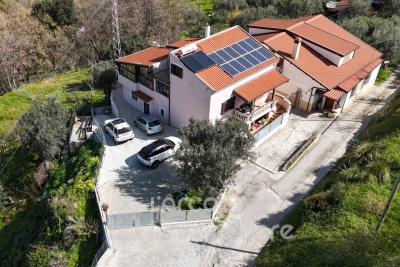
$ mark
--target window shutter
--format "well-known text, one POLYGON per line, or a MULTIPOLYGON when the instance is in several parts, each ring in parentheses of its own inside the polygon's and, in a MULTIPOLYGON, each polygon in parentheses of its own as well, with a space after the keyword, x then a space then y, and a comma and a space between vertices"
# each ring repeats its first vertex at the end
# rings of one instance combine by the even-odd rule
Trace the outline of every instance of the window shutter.
POLYGON ((227 102, 226 101, 222 103, 221 108, 221 114, 222 116, 225 112, 227 102))

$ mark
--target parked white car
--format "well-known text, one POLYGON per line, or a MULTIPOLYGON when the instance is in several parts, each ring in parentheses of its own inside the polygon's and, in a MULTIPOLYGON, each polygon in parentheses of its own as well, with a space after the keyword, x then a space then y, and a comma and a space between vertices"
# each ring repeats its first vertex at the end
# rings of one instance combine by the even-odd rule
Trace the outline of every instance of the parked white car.
POLYGON ((129 125, 124 119, 120 118, 113 118, 115 119, 110 119, 105 121, 104 123, 104 127, 105 131, 109 133, 113 138, 114 139, 114 143, 117 144, 120 142, 127 140, 132 140, 134 137, 134 133, 130 126, 129 125))
POLYGON ((144 115, 135 119, 134 124, 134 125, 143 130, 146 134, 147 135, 154 134, 162 131, 162 125, 160 121, 155 117, 151 115, 144 115))
POLYGON ((176 137, 171 136, 164 139, 159 139, 148 145, 142 148, 138 153, 138 159, 143 165, 150 166, 155 169, 159 166, 160 162, 174 155, 176 151, 180 148, 181 144, 181 139, 176 137))

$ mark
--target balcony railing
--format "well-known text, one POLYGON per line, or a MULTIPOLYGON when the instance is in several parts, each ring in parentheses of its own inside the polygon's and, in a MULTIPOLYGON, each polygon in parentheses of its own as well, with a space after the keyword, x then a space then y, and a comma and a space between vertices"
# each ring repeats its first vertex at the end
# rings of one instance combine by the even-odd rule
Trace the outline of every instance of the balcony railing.
POLYGON ((248 113, 250 114, 240 112, 239 110, 235 109, 234 112, 234 116, 238 119, 247 123, 251 122, 255 120, 264 114, 265 114, 274 108, 275 108, 276 104, 278 100, 273 100, 275 101, 271 101, 262 106, 257 108, 252 112, 248 113))

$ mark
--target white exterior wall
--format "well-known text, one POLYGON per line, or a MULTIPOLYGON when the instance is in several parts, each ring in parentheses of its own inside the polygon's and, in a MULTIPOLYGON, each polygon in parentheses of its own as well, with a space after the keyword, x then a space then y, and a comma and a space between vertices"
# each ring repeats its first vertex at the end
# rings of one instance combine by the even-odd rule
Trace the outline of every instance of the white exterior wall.
POLYGON ((250 35, 259 34, 266 33, 277 32, 277 30, 267 29, 253 28, 249 27, 249 33, 250 35))
POLYGON ((302 90, 300 102, 299 107, 306 110, 309 100, 310 100, 309 109, 311 111, 312 104, 317 101, 317 97, 315 95, 310 99, 310 94, 315 93, 315 89, 311 89, 312 87, 325 88, 317 82, 300 70, 295 66, 289 62, 285 60, 284 63, 282 75, 288 78, 289 82, 277 87, 277 90, 283 93, 287 96, 293 93, 296 93, 298 88, 302 90))
POLYGON ((211 97, 209 116, 210 121, 211 120, 215 120, 221 118, 223 118, 232 114, 233 114, 233 110, 226 112, 222 117, 221 114, 221 107, 222 103, 229 99, 233 94, 233 91, 237 88, 254 79, 266 73, 275 68, 276 64, 273 64, 249 76, 244 79, 237 82, 229 86, 214 93, 211 97))
POLYGON ((186 68, 184 64, 170 52, 170 63, 180 66, 183 70, 182 79, 170 73, 170 83, 171 117, 170 124, 178 128, 182 124, 187 124, 191 115, 198 119, 209 118, 209 113, 210 97, 213 91, 200 79, 190 70, 186 68))
MULTIPOLYGON (((318 46, 312 43, 305 40, 302 41, 302 42, 318 53, 326 58, 334 64, 338 66, 341 64, 340 61, 343 61, 343 57, 318 46)), ((300 48, 300 52, 301 54, 301 50, 300 48)))
POLYGON ((337 66, 340 66, 348 61, 348 60, 352 59, 354 55, 354 51, 353 50, 350 54, 350 55, 349 59, 345 62, 344 63, 344 58, 346 57, 341 57, 340 62, 339 60, 339 65, 337 66))
POLYGON ((127 78, 120 74, 118 76, 118 81, 123 85, 123 89, 124 101, 128 103, 137 109, 142 112, 144 111, 144 106, 143 101, 139 97, 137 101, 131 97, 131 91, 139 90, 153 98, 153 100, 149 102, 150 115, 157 117, 161 121, 168 124, 169 107, 168 102, 168 98, 161 94, 148 88, 140 83, 136 83, 127 78), (164 109, 165 113, 164 112, 165 116, 161 116, 159 110, 160 107, 164 109))

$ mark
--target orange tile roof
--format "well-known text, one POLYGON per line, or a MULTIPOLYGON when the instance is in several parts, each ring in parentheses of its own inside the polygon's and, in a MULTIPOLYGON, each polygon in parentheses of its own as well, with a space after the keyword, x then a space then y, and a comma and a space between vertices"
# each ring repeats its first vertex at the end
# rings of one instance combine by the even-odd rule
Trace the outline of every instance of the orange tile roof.
MULTIPOLYGON (((264 62, 232 77, 227 73, 223 69, 217 65, 214 65, 198 72, 196 74, 199 78, 203 80, 209 87, 215 91, 217 91, 250 75, 251 75, 260 70, 267 67, 272 64, 273 64, 279 60, 275 57, 274 57, 264 62)), ((244 30, 238 26, 235 26, 215 34, 209 37, 202 39, 194 43, 197 45, 197 51, 202 51, 206 54, 210 54, 218 50, 247 38, 252 38, 252 36, 244 30)), ((171 53, 176 56, 178 51, 174 49, 171 53)))
POLYGON ((297 25, 290 30, 293 33, 302 37, 302 38, 307 40, 318 45, 326 48, 334 52, 344 56, 355 50, 359 48, 359 46, 351 42, 329 33, 323 30, 311 25, 304 23, 300 23, 302 24, 297 25))
POLYGON ((133 91, 132 94, 134 95, 145 102, 148 103, 152 100, 153 100, 153 98, 143 92, 139 90, 135 91, 133 91))
POLYGON ((339 88, 344 90, 344 91, 348 92, 351 90, 362 80, 374 69, 384 60, 381 59, 377 59, 374 61, 366 67, 337 86, 339 87, 339 88))
POLYGON ((207 38, 205 38, 195 44, 206 54, 209 54, 227 46, 252 36, 238 26, 235 26, 223 31, 222 31, 207 38))
MULTIPOLYGON (((354 57, 339 67, 332 63, 321 55, 303 43, 302 43, 298 59, 294 60, 291 56, 294 41, 294 37, 283 29, 281 34, 271 36, 263 41, 271 48, 284 57, 291 63, 307 74, 323 86, 329 89, 333 89, 338 85, 345 81, 373 62, 381 57, 381 53, 359 39, 322 15, 307 17, 306 23, 314 27, 306 27, 309 29, 315 29, 319 32, 318 28, 326 32, 328 32, 360 47, 354 52, 354 57)), ((265 22, 263 26, 270 28, 266 23, 272 19, 260 20, 265 22)), ((294 30, 298 26, 291 26, 290 31, 294 30)), ((306 33, 310 37, 313 33, 306 33)), ((305 22, 298 22, 299 25, 305 22)), ((299 18, 300 21, 305 18, 299 18)), ((297 32, 303 32, 301 30, 297 32)))
POLYGON ((161 61, 167 58, 168 58, 168 54, 169 50, 167 48, 157 47, 151 47, 146 49, 145 49, 118 59, 115 61, 118 63, 128 63, 141 65, 145 65, 149 66, 153 64, 161 61))
POLYGON ((200 38, 186 38, 188 39, 180 40, 179 41, 166 45, 166 48, 176 49, 184 46, 193 42, 200 40, 200 38))
POLYGON ((287 82, 288 79, 275 70, 272 70, 249 82, 242 86, 235 89, 235 92, 244 99, 249 102, 252 101, 280 85, 287 82))
POLYGON ((331 89, 333 90, 330 90, 324 93, 323 96, 325 96, 325 97, 333 100, 337 100, 345 93, 341 90, 335 89, 331 89))
POLYGON ((299 21, 295 20, 289 20, 275 19, 263 18, 248 25, 248 27, 261 28, 280 29, 286 29, 291 27, 299 23, 299 21))
POLYGON ((218 66, 214 65, 197 73, 198 76, 204 81, 215 91, 217 91, 227 86, 228 85, 240 80, 245 77, 250 75, 272 64, 279 60, 275 57, 241 73, 233 77, 228 74, 218 66))

